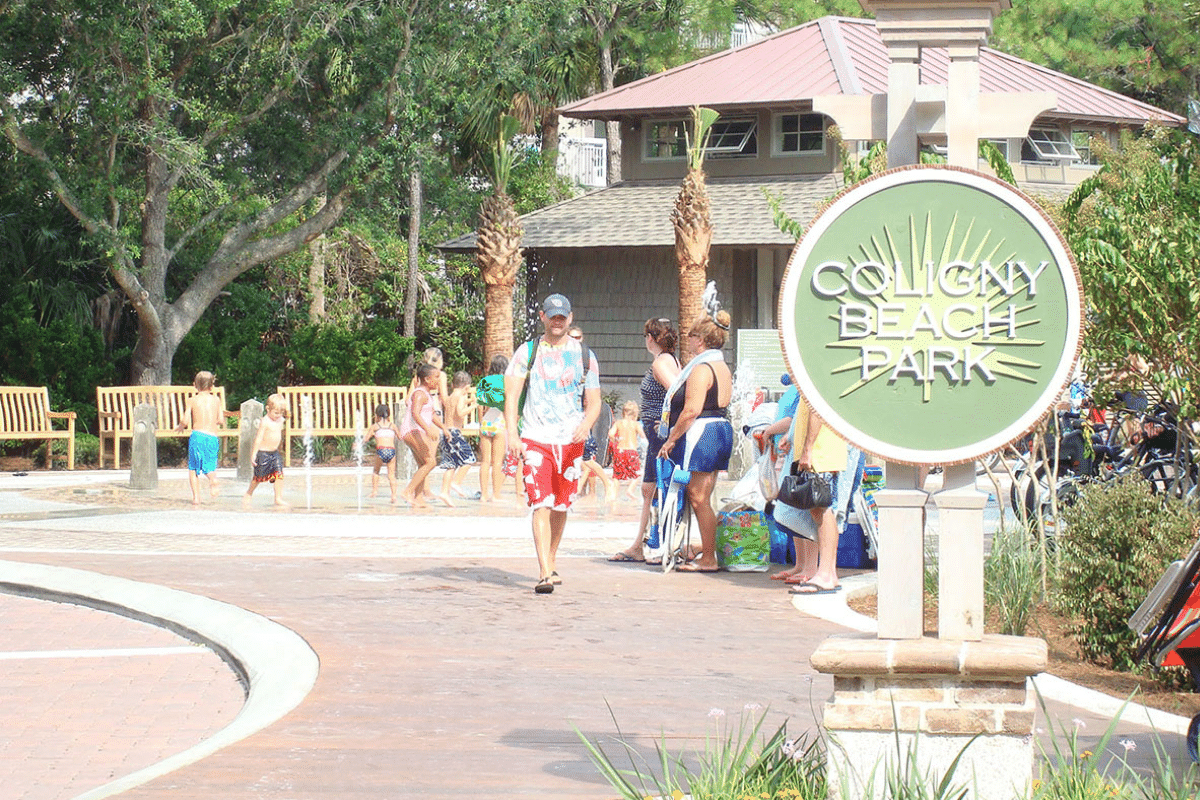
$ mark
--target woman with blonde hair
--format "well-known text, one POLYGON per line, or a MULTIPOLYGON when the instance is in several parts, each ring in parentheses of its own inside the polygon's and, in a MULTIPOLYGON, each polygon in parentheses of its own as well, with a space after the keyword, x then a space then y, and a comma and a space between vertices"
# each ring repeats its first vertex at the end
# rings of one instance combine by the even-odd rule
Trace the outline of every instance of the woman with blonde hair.
POLYGON ((732 398, 732 375, 722 353, 730 327, 730 317, 715 301, 715 291, 710 283, 708 313, 693 324, 688 334, 696 354, 683 369, 667 391, 663 406, 663 416, 669 431, 657 455, 692 473, 687 488, 687 498, 700 532, 701 552, 694 560, 679 567, 680 571, 713 572, 719 569, 716 554, 716 516, 711 504, 717 473, 728 468, 733 442, 732 426, 728 418, 728 407, 732 398))

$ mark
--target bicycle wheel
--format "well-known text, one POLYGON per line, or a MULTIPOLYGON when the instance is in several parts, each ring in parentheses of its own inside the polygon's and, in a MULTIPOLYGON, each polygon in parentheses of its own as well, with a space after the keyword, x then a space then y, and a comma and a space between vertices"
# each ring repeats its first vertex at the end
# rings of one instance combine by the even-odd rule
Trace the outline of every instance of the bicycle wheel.
POLYGON ((1169 461, 1155 460, 1139 467, 1139 471, 1150 486, 1151 492, 1156 495, 1167 495, 1172 489, 1175 482, 1173 465, 1169 461))
POLYGON ((690 510, 686 502, 686 495, 683 485, 672 481, 671 487, 665 496, 660 515, 659 532, 663 549, 662 568, 664 573, 671 571, 686 560, 686 551, 689 545, 690 510))

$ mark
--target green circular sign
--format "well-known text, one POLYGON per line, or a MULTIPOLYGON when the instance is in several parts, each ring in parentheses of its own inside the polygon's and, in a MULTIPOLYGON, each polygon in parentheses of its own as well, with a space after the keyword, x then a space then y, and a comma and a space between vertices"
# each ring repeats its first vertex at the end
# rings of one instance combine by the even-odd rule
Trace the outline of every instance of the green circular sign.
POLYGON ((848 441, 880 457, 903 463, 960 463, 999 449, 1030 429, 1060 396, 1070 379, 1080 345, 1082 295, 1077 269, 1056 227, 1033 202, 1009 185, 979 172, 948 167, 909 167, 885 172, 848 189, 821 212, 793 251, 782 282, 779 319, 783 350, 797 387, 817 414, 848 441))

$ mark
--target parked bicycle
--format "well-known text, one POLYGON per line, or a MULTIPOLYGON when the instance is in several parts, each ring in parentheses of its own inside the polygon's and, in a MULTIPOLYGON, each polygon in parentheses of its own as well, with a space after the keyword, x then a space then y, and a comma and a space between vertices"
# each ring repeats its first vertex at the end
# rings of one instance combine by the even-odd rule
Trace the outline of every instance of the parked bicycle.
POLYGON ((1134 402, 1127 396, 1104 414, 1081 412, 1058 412, 1052 432, 1045 434, 1039 451, 1014 471, 1010 495, 1011 506, 1022 519, 1030 520, 1040 513, 1046 530, 1052 533, 1055 523, 1053 510, 1074 503, 1082 485, 1089 482, 1105 481, 1136 472, 1149 482, 1152 492, 1196 499, 1199 458, 1187 437, 1181 436, 1173 409, 1169 404, 1161 403, 1151 407, 1134 402))

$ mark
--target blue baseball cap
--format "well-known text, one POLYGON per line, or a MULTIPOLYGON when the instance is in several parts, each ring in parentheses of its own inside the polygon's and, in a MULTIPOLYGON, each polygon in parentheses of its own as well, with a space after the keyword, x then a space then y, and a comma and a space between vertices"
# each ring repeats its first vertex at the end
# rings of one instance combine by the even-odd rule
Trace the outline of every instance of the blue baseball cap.
POLYGON ((570 301, 564 296, 556 293, 549 296, 544 300, 542 308, 547 317, 562 316, 566 316, 570 315, 572 310, 570 301))

